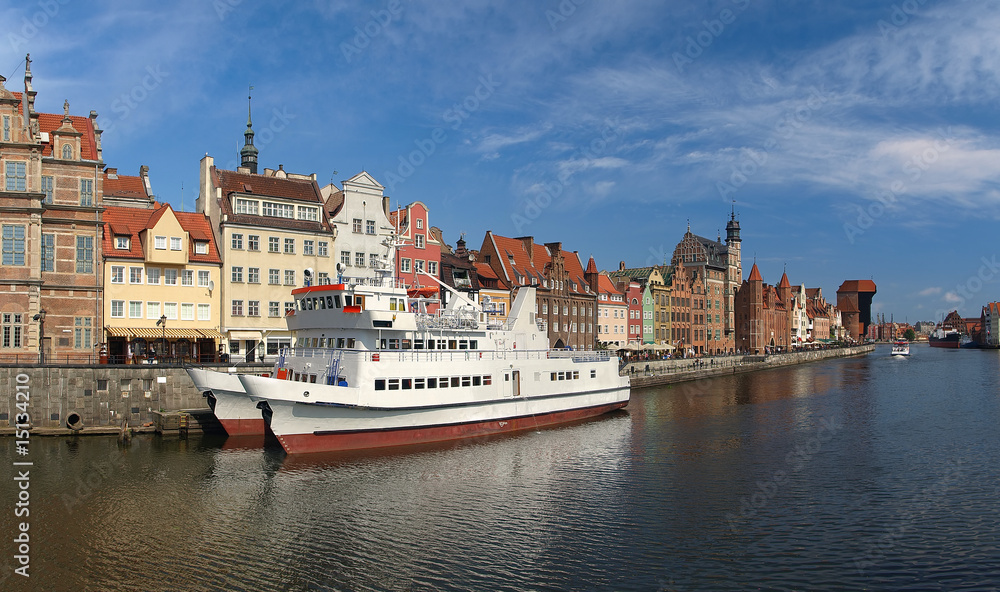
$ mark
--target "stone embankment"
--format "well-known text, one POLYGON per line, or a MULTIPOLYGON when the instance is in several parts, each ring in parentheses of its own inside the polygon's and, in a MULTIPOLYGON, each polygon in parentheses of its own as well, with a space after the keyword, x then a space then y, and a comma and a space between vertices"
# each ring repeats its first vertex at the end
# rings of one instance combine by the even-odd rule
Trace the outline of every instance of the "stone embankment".
POLYGON ((862 345, 853 347, 824 349, 764 356, 727 356, 697 359, 654 360, 629 363, 622 368, 621 374, 630 376, 632 388, 641 388, 761 370, 834 358, 860 356, 874 351, 875 345, 862 345))

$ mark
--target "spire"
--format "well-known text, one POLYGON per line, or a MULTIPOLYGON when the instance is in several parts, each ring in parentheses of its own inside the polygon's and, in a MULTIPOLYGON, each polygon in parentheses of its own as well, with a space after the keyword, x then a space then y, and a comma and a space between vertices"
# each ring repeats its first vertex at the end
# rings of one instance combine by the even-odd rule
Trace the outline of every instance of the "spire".
POLYGON ((733 204, 731 212, 731 216, 730 220, 727 224, 727 236, 726 243, 728 244, 741 242, 740 233, 740 225, 735 216, 735 200, 733 200, 733 204))
MULTIPOLYGON (((249 169, 250 173, 257 174, 258 156, 258 149, 253 145, 254 131, 252 130, 251 105, 252 95, 248 94, 248 113, 247 128, 244 133, 245 139, 245 146, 240 150, 241 160, 241 167, 249 169)), ((249 86, 249 91, 253 91, 253 86, 249 86)))
POLYGON ((757 266, 754 261, 748 281, 753 281, 762 282, 762 277, 757 266))
POLYGON ((596 262, 593 256, 590 256, 585 273, 598 273, 596 262))
POLYGON ((783 272, 783 274, 779 283, 779 288, 790 288, 790 283, 787 277, 787 273, 783 272))

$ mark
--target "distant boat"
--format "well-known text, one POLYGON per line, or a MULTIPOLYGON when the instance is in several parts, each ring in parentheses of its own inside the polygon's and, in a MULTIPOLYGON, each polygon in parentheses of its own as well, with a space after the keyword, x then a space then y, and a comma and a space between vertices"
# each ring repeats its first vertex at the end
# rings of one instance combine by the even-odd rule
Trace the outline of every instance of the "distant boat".
POLYGON ((929 336, 928 340, 930 347, 947 348, 959 348, 962 335, 957 330, 938 328, 929 336))
POLYGON ((904 339, 895 341, 892 346, 891 355, 895 357, 898 356, 909 356, 910 354, 909 342, 904 339))
POLYGON ((978 348, 979 344, 975 341, 967 334, 963 334, 959 340, 959 347, 965 349, 969 349, 978 348))

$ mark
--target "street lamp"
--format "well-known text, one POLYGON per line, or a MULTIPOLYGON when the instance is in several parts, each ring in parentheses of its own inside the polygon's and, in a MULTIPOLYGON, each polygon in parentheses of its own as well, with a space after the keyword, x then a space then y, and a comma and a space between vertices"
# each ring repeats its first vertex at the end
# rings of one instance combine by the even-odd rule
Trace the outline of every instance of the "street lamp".
POLYGON ((46 314, 46 310, 42 309, 38 313, 33 316, 33 320, 34 320, 39 322, 39 365, 44 364, 44 321, 46 314))
POLYGON ((167 319, 165 315, 162 315, 155 325, 161 326, 161 348, 162 356, 166 358, 166 352, 165 329, 167 319))

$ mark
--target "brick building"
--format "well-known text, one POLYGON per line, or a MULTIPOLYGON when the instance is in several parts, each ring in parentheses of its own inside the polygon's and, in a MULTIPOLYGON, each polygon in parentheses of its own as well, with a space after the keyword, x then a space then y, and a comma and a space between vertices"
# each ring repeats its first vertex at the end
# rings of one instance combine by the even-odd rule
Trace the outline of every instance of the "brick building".
POLYGON ((737 350, 752 354, 759 354, 776 350, 786 351, 791 347, 790 306, 792 299, 792 290, 786 274, 783 274, 777 287, 764 283, 755 262, 749 276, 743 283, 737 293, 734 302, 737 327, 735 342, 737 350))

